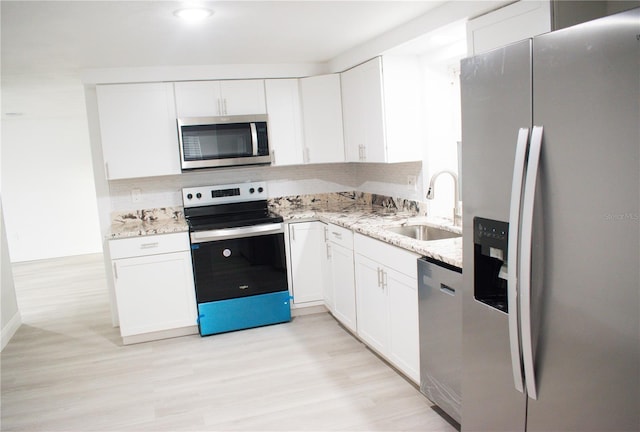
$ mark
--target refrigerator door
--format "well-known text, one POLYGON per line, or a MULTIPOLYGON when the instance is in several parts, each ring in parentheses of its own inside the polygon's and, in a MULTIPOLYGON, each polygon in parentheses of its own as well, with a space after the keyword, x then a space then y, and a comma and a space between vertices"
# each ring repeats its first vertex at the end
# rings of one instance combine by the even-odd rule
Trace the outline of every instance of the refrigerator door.
POLYGON ((484 218, 509 223, 510 199, 519 128, 531 128, 532 110, 531 85, 531 40, 526 40, 485 54, 463 60, 461 72, 462 120, 462 191, 464 207, 463 228, 463 258, 464 262, 463 287, 463 363, 462 386, 462 429, 472 431, 512 431, 524 430, 526 414, 526 396, 515 389, 510 350, 508 314, 478 301, 474 296, 474 280, 482 276, 475 271, 474 218, 484 218))
MULTIPOLYGON (((537 398, 528 400, 527 431, 640 431, 640 297, 640 17, 640 8, 535 38, 533 42, 534 112, 533 123, 544 127, 535 209, 532 274, 532 298, 539 336, 534 352, 537 398)), ((466 388, 462 388, 464 401, 467 397, 466 388)))

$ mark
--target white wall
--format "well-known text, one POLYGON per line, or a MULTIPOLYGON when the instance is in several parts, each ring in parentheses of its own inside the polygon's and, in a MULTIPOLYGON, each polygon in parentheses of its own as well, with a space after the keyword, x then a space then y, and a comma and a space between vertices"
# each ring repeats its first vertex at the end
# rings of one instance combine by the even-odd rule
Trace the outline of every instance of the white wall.
POLYGON ((0 281, 1 285, 0 312, 1 334, 1 343, 0 350, 4 349, 6 345, 15 333, 21 324, 21 316, 18 308, 10 257, 6 237, 6 233, 2 205, 2 198, 0 197, 0 281))
POLYGON ((350 191, 354 190, 387 195, 397 198, 420 200, 421 192, 406 187, 406 175, 420 176, 422 166, 420 162, 399 164, 316 164, 282 167, 270 167, 238 168, 196 171, 176 176, 110 181, 109 186, 111 201, 111 212, 171 206, 182 206, 181 189, 185 187, 234 183, 249 181, 267 181, 269 197, 301 195, 320 193, 350 191), (135 188, 141 190, 141 201, 134 203, 131 198, 131 190, 135 188))
MULTIPOLYGON (((425 195, 432 176, 442 170, 449 170, 457 174, 462 182, 458 168, 458 147, 457 142, 461 140, 460 95, 459 68, 460 60, 466 52, 466 44, 461 33, 459 39, 432 52, 426 53, 421 57, 425 83, 425 125, 427 136, 427 142, 423 167, 425 195)), ((435 196, 433 200, 428 200, 427 212, 433 216, 451 218, 453 214, 454 202, 454 182, 450 175, 445 174, 438 176, 434 185, 435 196)))
POLYGON ((24 77, 12 77, 2 76, 2 83, 2 194, 4 203, 9 249, 13 262, 25 261, 100 252, 101 248, 83 88, 78 78, 24 77), (18 116, 4 115, 9 109, 23 114, 18 116))

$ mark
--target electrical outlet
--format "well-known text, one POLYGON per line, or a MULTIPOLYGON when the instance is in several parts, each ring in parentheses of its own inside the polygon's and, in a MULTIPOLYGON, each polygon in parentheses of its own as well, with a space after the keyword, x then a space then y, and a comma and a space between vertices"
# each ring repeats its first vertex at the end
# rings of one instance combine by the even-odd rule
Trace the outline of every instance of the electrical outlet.
POLYGON ((417 181, 416 176, 412 175, 408 175, 407 178, 407 188, 408 190, 417 191, 417 181))
POLYGON ((131 192, 131 198, 133 203, 137 203, 141 201, 141 190, 138 188, 133 188, 131 192))

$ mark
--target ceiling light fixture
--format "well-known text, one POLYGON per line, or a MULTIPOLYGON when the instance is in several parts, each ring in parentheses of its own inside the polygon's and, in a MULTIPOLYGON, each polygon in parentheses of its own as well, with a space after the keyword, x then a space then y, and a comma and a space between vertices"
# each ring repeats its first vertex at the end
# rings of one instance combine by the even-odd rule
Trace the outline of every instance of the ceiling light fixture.
POLYGON ((175 16, 188 21, 199 21, 207 18, 213 15, 213 11, 209 9, 205 8, 185 8, 174 11, 175 16))

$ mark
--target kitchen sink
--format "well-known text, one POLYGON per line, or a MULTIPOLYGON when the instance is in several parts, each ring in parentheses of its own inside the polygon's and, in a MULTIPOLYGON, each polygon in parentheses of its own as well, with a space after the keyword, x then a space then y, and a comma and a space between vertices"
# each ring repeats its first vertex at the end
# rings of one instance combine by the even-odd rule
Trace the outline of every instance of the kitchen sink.
POLYGON ((428 225, 418 225, 410 225, 385 228, 389 231, 419 240, 426 241, 446 239, 457 238, 461 237, 461 234, 442 229, 428 225))

